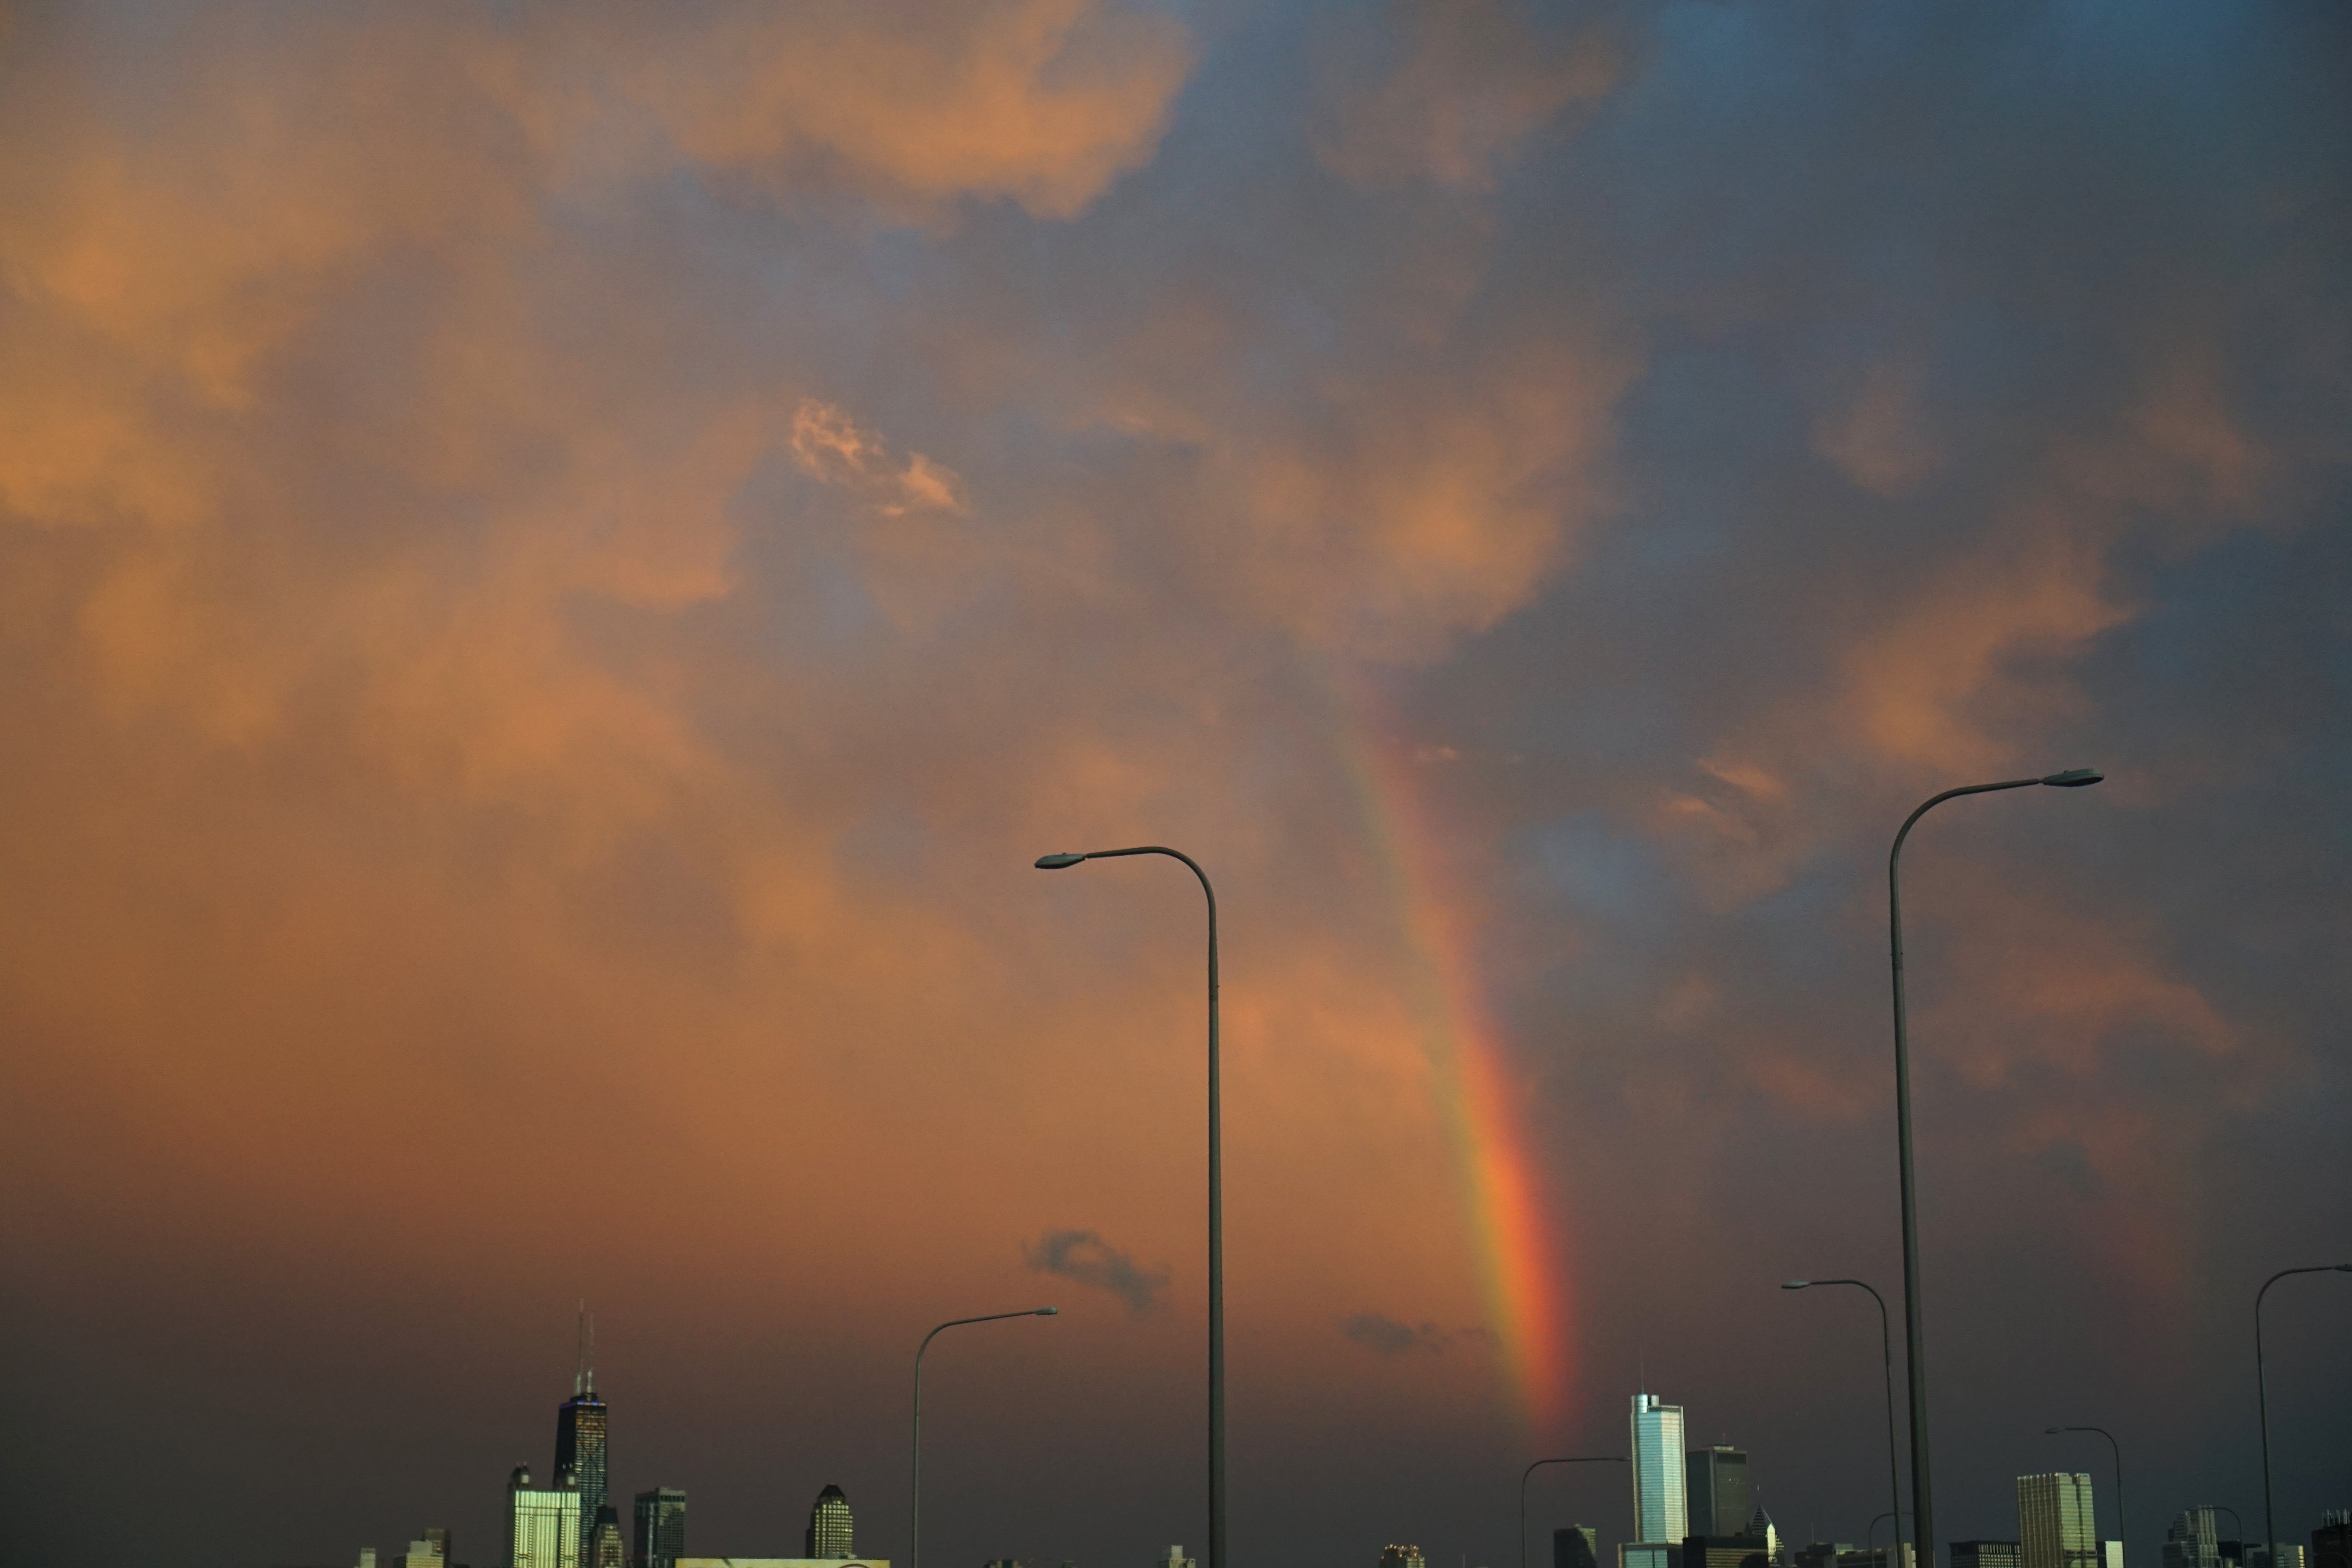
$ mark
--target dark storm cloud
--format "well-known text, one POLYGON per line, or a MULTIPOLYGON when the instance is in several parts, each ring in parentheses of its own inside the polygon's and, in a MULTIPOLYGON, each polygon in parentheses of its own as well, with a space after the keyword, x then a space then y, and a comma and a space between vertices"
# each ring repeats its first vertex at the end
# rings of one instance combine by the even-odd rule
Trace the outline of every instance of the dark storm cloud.
POLYGON ((1360 1312, 1342 1319, 1339 1326, 1346 1338, 1385 1356, 1398 1356, 1419 1351, 1443 1355, 1458 1342, 1492 1343, 1492 1333, 1476 1326, 1453 1331, 1441 1329, 1432 1323, 1408 1324, 1379 1312, 1360 1312))
POLYGON ((1024 1243, 1021 1250, 1026 1266, 1034 1271, 1056 1275, 1111 1293, 1125 1301, 1131 1312, 1144 1313, 1161 1304, 1171 1275, 1167 1266, 1149 1267, 1139 1265, 1129 1254, 1107 1243, 1097 1231, 1066 1229, 1045 1232, 1034 1244, 1024 1243))

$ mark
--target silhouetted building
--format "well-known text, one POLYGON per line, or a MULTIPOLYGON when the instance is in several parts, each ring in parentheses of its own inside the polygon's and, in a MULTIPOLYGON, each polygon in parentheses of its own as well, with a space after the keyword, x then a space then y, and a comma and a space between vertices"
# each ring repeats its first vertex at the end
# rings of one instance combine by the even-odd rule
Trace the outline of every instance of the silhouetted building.
POLYGON ((828 1483, 817 1497, 806 1532, 804 1556, 809 1559, 845 1559, 854 1555, 852 1514, 843 1491, 837 1485, 828 1483))
POLYGON ((1577 1524, 1553 1531, 1552 1568, 1599 1568, 1597 1555, 1597 1528, 1577 1524))
POLYGON ((2352 1510, 2330 1510, 2323 1512, 2321 1525, 2312 1532, 2309 1554, 2310 1568, 2352 1568, 2352 1510))
POLYGON ((561 1477, 568 1468, 577 1487, 583 1539, 593 1530, 598 1511, 607 1501, 608 1464, 608 1412, 604 1402, 594 1392, 593 1366, 584 1364, 575 1381, 575 1395, 560 1406, 555 1453, 556 1472, 561 1477))
POLYGON ((1686 1510, 1691 1533, 1727 1537, 1748 1532, 1751 1501, 1747 1453, 1733 1447, 1717 1446, 1688 1453, 1686 1466, 1686 1510))
POLYGON ((658 1488, 635 1494, 634 1512, 634 1558, 637 1568, 676 1568, 677 1560, 686 1555, 687 1492, 678 1489, 658 1488))
POLYGON ((1796 1568, 1836 1568, 1840 1556, 1853 1550, 1852 1543, 1816 1541, 1796 1550, 1793 1561, 1796 1568))
POLYGON ((2022 1568, 2102 1568, 2100 1545, 2096 1534, 2093 1484, 2089 1474, 2052 1473, 2017 1478, 2022 1568))
POLYGON ((534 1488, 529 1467, 517 1467, 510 1477, 510 1536, 509 1568, 581 1568, 582 1528, 578 1489, 569 1475, 560 1470, 553 1488, 534 1488))
POLYGON ((1381 1568, 1427 1568, 1420 1548, 1416 1545, 1402 1545, 1391 1544, 1383 1549, 1381 1559, 1381 1568))
POLYGON ((2221 1558, 2213 1507, 2201 1507, 2184 1510, 2168 1525, 2161 1553, 2162 1568, 2220 1568, 2221 1558))
POLYGON ((1680 1568, 1772 1568, 1766 1554, 1766 1544, 1762 1538, 1743 1533, 1691 1535, 1681 1543, 1680 1568))
POLYGON ((1908 1543, 1892 1543, 1885 1546, 1870 1545, 1860 1549, 1841 1549, 1836 1557, 1836 1568, 1911 1568, 1912 1550, 1908 1543))

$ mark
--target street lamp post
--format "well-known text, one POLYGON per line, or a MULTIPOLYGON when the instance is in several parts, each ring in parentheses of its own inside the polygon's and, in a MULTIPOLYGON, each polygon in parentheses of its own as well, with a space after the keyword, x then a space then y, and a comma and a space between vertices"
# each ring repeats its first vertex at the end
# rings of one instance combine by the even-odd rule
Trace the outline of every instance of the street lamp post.
POLYGON ((1528 1484, 1535 1470, 1545 1466, 1600 1462, 1627 1463, 1624 1456, 1600 1456, 1538 1459, 1529 1464, 1523 1472, 1519 1499, 1519 1526, 1518 1534, 1520 1568, 1527 1568, 1526 1527, 1528 1484))
POLYGON ((1882 1357, 1885 1393, 1891 1512, 1894 1544, 1900 1546, 1902 1540, 1899 1479, 1891 1364, 1891 1336, 1885 1303, 1874 1288, 1857 1279, 1843 1279, 1822 1280, 1795 1280, 1783 1283, 1783 1290, 1799 1290, 1815 1286, 1843 1285, 1865 1289, 1876 1304, 1882 1325, 1882 1357))
POLYGON ((1213 885, 1199 864, 1180 850, 1158 846, 1142 846, 1090 852, 1048 854, 1034 862, 1037 869, 1062 869, 1093 859, 1154 854, 1180 860, 1195 874, 1207 900, 1208 1252, 1208 1393, 1209 1537, 1206 1568, 1226 1568, 1226 1489, 1221 1129, 1221 1090, 1219 1036, 1219 968, 1216 907, 1213 885))
MULTIPOLYGON (((2113 1451, 2116 1481, 2116 1497, 2119 1542, 2127 1542, 2127 1520, 2125 1505, 2123 1472, 2119 1445, 2111 1433, 2095 1426, 2054 1426, 2046 1429, 2046 1436, 2073 1432, 2095 1433, 2107 1440, 2113 1451)), ((2127 1558, 2129 1550, 2126 1543, 2124 1549, 2127 1558)))
POLYGON ((2057 787, 2078 787, 2100 783, 2105 775, 2094 769, 2073 769, 2047 775, 1956 788, 1933 796, 1910 814, 1896 835, 1889 856, 1889 904, 1906 1332, 1906 1357, 1915 1529, 1920 1568, 1936 1568, 1937 1556, 1933 1529, 1922 1306, 1919 1274, 1903 956, 1899 904, 1899 856, 1911 827, 1933 806, 1954 797, 2042 784, 2057 787))
POLYGON ((2266 1568, 2277 1568, 2275 1527, 2273 1502, 2273 1489, 2261 1314, 2262 1301, 2270 1288, 2280 1279, 2294 1275, 2330 1271, 2352 1273, 2352 1262, 2328 1266, 2315 1266, 2285 1269, 2272 1276, 2259 1289, 2254 1306, 2255 1347, 2264 1490, 2266 1568))
POLYGON ((929 1331, 919 1344, 915 1364, 910 1479, 910 1529, 909 1568, 919 1568, 921 1395, 924 1356, 932 1339, 948 1328, 1033 1316, 1045 1317, 1058 1315, 1056 1307, 1047 1307, 948 1321, 929 1331))

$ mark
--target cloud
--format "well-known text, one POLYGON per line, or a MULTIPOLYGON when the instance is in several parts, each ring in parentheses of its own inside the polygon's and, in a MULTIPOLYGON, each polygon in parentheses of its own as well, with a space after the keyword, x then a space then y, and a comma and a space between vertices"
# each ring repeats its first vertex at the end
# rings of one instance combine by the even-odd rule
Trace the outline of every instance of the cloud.
POLYGON ((1024 1243, 1021 1250, 1026 1266, 1034 1271, 1056 1275, 1112 1294, 1124 1300, 1131 1312, 1145 1313, 1161 1305, 1171 1276, 1167 1265, 1149 1268, 1138 1265, 1129 1254, 1108 1244, 1097 1231, 1064 1229, 1046 1232, 1034 1244, 1024 1243))
MULTIPOLYGON (((1418 1352, 1442 1355, 1450 1350, 1464 1334, 1440 1329, 1430 1323, 1409 1325, 1377 1312, 1361 1312, 1342 1319, 1340 1328, 1346 1338, 1383 1356, 1398 1356, 1418 1352)), ((1463 1331, 1472 1336, 1484 1337, 1484 1331, 1463 1331)))

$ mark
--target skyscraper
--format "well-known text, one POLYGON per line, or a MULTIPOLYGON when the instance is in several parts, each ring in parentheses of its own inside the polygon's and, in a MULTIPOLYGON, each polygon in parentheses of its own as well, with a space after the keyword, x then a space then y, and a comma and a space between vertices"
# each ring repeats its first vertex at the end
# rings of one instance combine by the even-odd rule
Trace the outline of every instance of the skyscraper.
POLYGON ((2101 1552, 2095 1531, 2093 1485, 2088 1473, 2054 1473, 2017 1478, 2022 1568, 2098 1568, 2101 1552))
POLYGON ((1638 1539, 1619 1547, 1620 1568, 1675 1568, 1682 1540, 1689 1533, 1684 1456, 1684 1411, 1643 1392, 1633 1397, 1630 1423, 1633 1516, 1638 1539))
POLYGON ((583 1550, 583 1568, 629 1568, 627 1553, 616 1511, 610 1504, 598 1509, 595 1521, 583 1550))
POLYGON ((852 1514, 843 1491, 837 1485, 829 1483, 822 1490, 814 1506, 806 1534, 806 1559, 845 1559, 854 1555, 852 1514))
POLYGON ((1747 1453, 1733 1447, 1718 1446, 1690 1452, 1687 1458, 1686 1507, 1692 1533, 1724 1536, 1747 1533, 1750 1520, 1750 1498, 1747 1453))
POLYGON ((1390 1544, 1383 1549, 1381 1560, 1381 1568, 1425 1568, 1425 1561, 1418 1545, 1390 1544))
POLYGON ((2162 1568, 2219 1568, 2221 1560, 2214 1509, 2202 1507, 2182 1511, 2168 1527, 2161 1552, 2162 1568))
POLYGON ((1553 1531, 1552 1568, 1598 1568, 1597 1549, 1597 1527, 1576 1524, 1553 1531))
POLYGON ((1952 1542, 1950 1548, 1952 1568, 2021 1568, 2021 1548, 2020 1542, 1977 1540, 1952 1542))
POLYGON ((581 1568, 582 1529, 577 1487, 560 1470, 555 1486, 544 1489, 534 1488, 528 1466, 517 1467, 510 1477, 510 1568, 581 1568))
POLYGON ((604 1402, 596 1394, 593 1380, 593 1320, 583 1309, 580 1328, 579 1361, 573 1397, 559 1407, 554 1468, 560 1477, 568 1469, 579 1489, 580 1532, 583 1541, 592 1531, 599 1510, 608 1500, 608 1413, 604 1402))
POLYGON ((658 1488, 635 1495, 634 1553, 638 1568, 675 1568, 676 1560, 686 1553, 687 1492, 678 1489, 658 1488))

